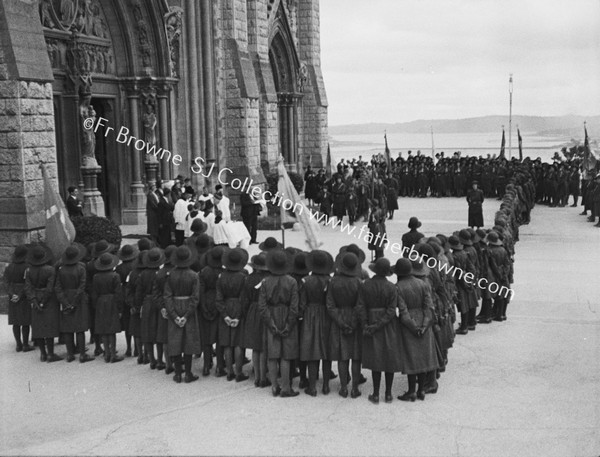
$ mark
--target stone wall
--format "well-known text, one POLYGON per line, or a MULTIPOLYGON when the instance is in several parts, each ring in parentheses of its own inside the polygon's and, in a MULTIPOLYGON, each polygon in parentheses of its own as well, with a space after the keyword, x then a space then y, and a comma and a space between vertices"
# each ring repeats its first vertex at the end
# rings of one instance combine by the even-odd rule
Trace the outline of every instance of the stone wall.
POLYGON ((40 163, 46 164, 49 175, 56 185, 56 165, 55 130, 51 81, 53 78, 46 47, 40 25, 36 2, 17 0, 4 0, 0 5, 0 215, 0 261, 7 261, 16 245, 43 239, 45 220, 43 195, 44 191, 40 163))

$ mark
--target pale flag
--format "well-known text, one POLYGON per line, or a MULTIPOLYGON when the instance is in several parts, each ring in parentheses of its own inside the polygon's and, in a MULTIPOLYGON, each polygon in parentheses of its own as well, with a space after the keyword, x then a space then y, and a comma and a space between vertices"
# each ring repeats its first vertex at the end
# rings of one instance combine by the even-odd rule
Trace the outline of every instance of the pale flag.
POLYGON ((293 210, 297 221, 300 225, 306 236, 306 242, 310 250, 318 249, 323 244, 319 239, 320 228, 317 222, 310 217, 310 211, 302 201, 289 177, 284 164, 283 158, 280 154, 277 164, 278 174, 279 175, 278 188, 279 193, 283 197, 279 200, 279 204, 283 222, 287 218, 285 207, 293 210))
POLYGON ((76 233, 75 229, 69 217, 64 204, 60 196, 56 190, 51 180, 49 179, 45 165, 41 164, 44 186, 44 202, 46 222, 45 236, 46 244, 51 250, 55 258, 59 258, 67 247, 74 241, 76 233))

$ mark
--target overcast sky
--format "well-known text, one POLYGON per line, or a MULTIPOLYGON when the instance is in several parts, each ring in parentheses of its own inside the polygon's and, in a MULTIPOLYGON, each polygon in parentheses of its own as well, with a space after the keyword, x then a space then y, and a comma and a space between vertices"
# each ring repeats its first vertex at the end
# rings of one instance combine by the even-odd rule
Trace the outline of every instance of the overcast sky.
POLYGON ((322 64, 329 104, 329 125, 375 122, 401 122, 419 119, 461 118, 493 114, 509 114, 508 75, 514 73, 513 114, 542 115, 583 114, 600 114, 600 0, 320 0, 322 64))

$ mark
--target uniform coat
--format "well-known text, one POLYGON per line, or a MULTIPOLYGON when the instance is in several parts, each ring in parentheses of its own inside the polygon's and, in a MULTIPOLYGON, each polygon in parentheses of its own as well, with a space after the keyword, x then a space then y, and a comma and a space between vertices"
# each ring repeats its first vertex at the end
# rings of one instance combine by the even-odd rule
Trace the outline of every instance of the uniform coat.
POLYGON ((158 272, 158 268, 147 268, 142 271, 137 280, 135 291, 135 299, 136 307, 141 310, 140 317, 140 335, 142 343, 157 343, 157 330, 159 315, 159 309, 155 302, 155 296, 153 293, 153 288, 156 278, 158 272))
POLYGON ((473 227, 484 227, 483 217, 482 204, 484 200, 484 196, 483 192, 479 189, 471 189, 467 194, 467 201, 469 206, 468 213, 468 226, 473 227))
POLYGON ((216 294, 215 303, 220 315, 218 319, 218 341, 221 346, 226 347, 233 347, 240 346, 240 336, 242 332, 243 325, 243 313, 241 297, 247 275, 240 271, 229 271, 225 270, 220 275, 216 283, 216 294), (236 327, 230 327, 224 320, 228 315, 232 319, 241 320, 236 327))
POLYGON ((136 338, 141 338, 141 319, 140 315, 141 307, 137 304, 135 295, 136 293, 136 286, 140 275, 145 269, 139 264, 131 272, 129 275, 125 294, 126 300, 126 304, 129 309, 124 311, 130 313, 129 322, 129 333, 136 338))
POLYGON ((300 331, 300 361, 309 361, 330 360, 329 347, 329 336, 331 328, 331 320, 326 308, 327 290, 331 277, 328 275, 313 274, 303 278, 300 290, 299 312, 302 319, 302 327, 300 331))
POLYGON ((462 250, 457 250, 453 252, 453 257, 455 269, 460 269, 464 272, 460 278, 458 272, 455 276, 455 283, 457 291, 457 306, 460 313, 468 313, 469 309, 476 309, 478 304, 473 284, 467 283, 464 276, 468 271, 475 275, 475 268, 470 259, 467 253, 462 250))
POLYGON ((122 299, 121 281, 119 275, 113 271, 101 271, 94 274, 91 294, 91 298, 95 314, 95 333, 99 335, 106 335, 119 333, 121 330, 119 313, 121 313, 123 308, 122 299))
POLYGON ((189 355, 201 353, 201 344, 197 314, 200 288, 198 274, 187 268, 176 268, 171 271, 165 284, 164 298, 166 311, 169 318, 168 327, 168 337, 167 352, 169 356, 177 356, 183 354, 189 355), (176 317, 186 317, 186 324, 180 328, 175 322, 176 317))
POLYGON ((6 268, 4 272, 4 281, 6 285, 6 290, 8 297, 8 325, 27 326, 31 325, 31 307, 26 295, 25 286, 25 279, 26 271, 29 266, 25 261, 21 263, 10 263, 6 268), (10 300, 13 295, 17 295, 19 299, 16 303, 10 300))
POLYGON ((400 278, 396 286, 399 297, 400 323, 400 345, 398 349, 403 362, 403 374, 416 374, 429 372, 440 368, 440 359, 436 350, 436 343, 432 328, 434 316, 434 309, 430 287, 428 283, 412 276, 400 278), (424 329, 423 337, 416 336, 416 328, 424 329), (403 312, 405 308, 408 312, 403 312))
POLYGON ((288 275, 274 275, 265 277, 260 288, 259 301, 258 305, 260 314, 266 327, 265 337, 264 341, 267 359, 276 359, 293 360, 299 358, 298 329, 295 323, 299 312, 299 301, 298 286, 296 280, 288 275), (287 328, 288 332, 286 337, 273 333, 272 325, 276 326, 278 330, 282 331, 287 328))
POLYGON ((28 302, 35 305, 31 315, 32 339, 47 338, 53 338, 59 336, 60 325, 59 306, 54 293, 55 273, 55 268, 49 265, 35 266, 31 265, 26 271, 25 290, 28 302), (39 305, 43 305, 43 309, 35 309, 39 305))
POLYGON ((396 310, 398 303, 398 296, 396 288, 386 277, 376 276, 363 282, 359 289, 357 311, 359 318, 364 329, 372 329, 372 334, 363 334, 362 345, 362 366, 373 371, 398 372, 402 371, 402 362, 399 351, 393 349, 399 348, 399 335, 398 322, 396 318, 396 310))
POLYGON ((340 361, 355 360, 361 360, 362 329, 360 327, 356 307, 358 300, 358 293, 361 282, 360 278, 348 276, 340 274, 333 277, 330 282, 327 291, 327 309, 332 321, 329 339, 329 352, 330 360, 340 361))
POLYGON ((55 286, 55 292, 58 300, 63 310, 69 306, 73 306, 74 310, 66 313, 61 311, 60 318, 60 331, 63 333, 76 333, 88 331, 89 325, 89 314, 88 297, 85 291, 87 274, 84 263, 78 263, 73 265, 61 265, 57 270, 55 286))
POLYGON ((244 318, 243 323, 244 323, 241 337, 240 346, 244 348, 260 351, 264 350, 263 341, 265 329, 264 324, 259 314, 258 305, 261 283, 268 273, 264 271, 258 270, 246 277, 241 298, 242 308, 244 318))
POLYGON ((162 313, 162 309, 166 310, 164 298, 164 290, 166 282, 170 273, 175 268, 170 264, 165 264, 158 272, 153 283, 152 293, 154 298, 154 303, 158 311, 156 335, 156 343, 162 343, 164 344, 168 342, 168 317, 163 317, 162 313))
POLYGON ((127 305, 127 280, 129 275, 133 269, 135 263, 133 259, 129 261, 123 262, 117 266, 115 270, 119 276, 121 280, 122 290, 122 301, 124 305, 123 310, 120 321, 122 330, 126 331, 128 334, 130 331, 130 320, 131 316, 130 309, 127 305))
POLYGON ((219 274, 223 271, 222 268, 215 268, 207 266, 202 269, 198 275, 199 279, 199 311, 200 333, 202 340, 202 346, 208 346, 217 343, 219 321, 218 323, 219 312, 216 306, 216 285, 219 274))

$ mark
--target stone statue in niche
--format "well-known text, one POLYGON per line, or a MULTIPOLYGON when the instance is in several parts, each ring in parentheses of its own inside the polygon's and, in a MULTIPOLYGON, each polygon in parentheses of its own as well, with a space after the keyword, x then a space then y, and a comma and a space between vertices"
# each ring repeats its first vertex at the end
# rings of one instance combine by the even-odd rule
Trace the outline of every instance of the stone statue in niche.
POLYGON ((91 99, 91 95, 84 97, 80 107, 80 120, 82 128, 82 167, 87 168, 99 167, 95 156, 96 139, 94 129, 87 129, 83 127, 85 119, 92 118, 94 122, 89 124, 94 125, 96 120, 96 113, 93 107, 90 103, 91 99))
POLYGON ((171 76, 178 77, 179 69, 179 53, 183 10, 178 7, 171 7, 171 11, 164 16, 167 39, 169 47, 171 76))
POLYGON ((54 21, 52 13, 52 5, 50 4, 50 0, 43 0, 40 4, 40 15, 41 21, 43 26, 49 28, 56 28, 56 24, 54 21))
POLYGON ((299 92, 303 92, 305 88, 308 81, 309 74, 308 73, 308 69, 307 65, 303 62, 300 67, 298 73, 298 88, 299 92))
POLYGON ((156 144, 156 130, 157 120, 156 115, 154 111, 154 106, 150 103, 146 103, 146 112, 143 116, 144 134, 144 138, 146 143, 150 145, 156 144))

